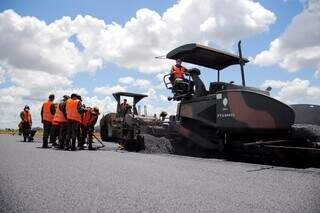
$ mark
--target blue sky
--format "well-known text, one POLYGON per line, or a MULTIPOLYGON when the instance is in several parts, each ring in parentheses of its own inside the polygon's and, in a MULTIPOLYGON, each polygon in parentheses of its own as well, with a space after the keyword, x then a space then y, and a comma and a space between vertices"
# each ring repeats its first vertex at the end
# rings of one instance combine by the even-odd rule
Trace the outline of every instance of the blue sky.
MULTIPOLYGON (((26 36, 16 30, 8 31, 8 38, 14 38, 12 42, 0 41, 1 50, 0 55, 0 94, 7 100, 0 100, 4 103, 11 104, 10 98, 18 97, 19 101, 13 108, 29 104, 33 107, 36 115, 41 103, 40 99, 45 99, 48 92, 62 93, 64 91, 85 91, 83 95, 87 104, 100 106, 104 113, 111 111, 114 104, 110 92, 100 92, 117 86, 128 91, 152 94, 151 98, 144 103, 150 105, 150 112, 162 110, 173 111, 173 104, 163 99, 169 92, 160 87, 159 75, 170 70, 170 61, 160 62, 154 59, 156 53, 164 55, 175 46, 188 42, 206 43, 214 47, 236 52, 236 40, 241 38, 243 46, 243 54, 253 61, 245 67, 247 85, 263 88, 270 84, 273 88, 272 95, 287 103, 320 103, 318 93, 320 89, 319 78, 320 74, 319 55, 312 54, 320 44, 320 39, 310 38, 313 42, 304 44, 293 32, 304 32, 303 19, 315 20, 304 24, 315 26, 306 27, 306 35, 310 29, 318 29, 320 18, 316 10, 320 5, 319 0, 302 1, 296 0, 269 0, 255 1, 237 0, 231 7, 223 7, 231 1, 198 1, 186 0, 178 1, 168 0, 104 1, 100 0, 86 1, 78 1, 2 0, 0 4, 0 12, 3 16, 0 24, 11 29, 19 26, 20 21, 24 22, 22 31, 26 36), (189 24, 204 29, 203 33, 188 31, 188 23, 181 19, 175 20, 175 16, 180 17, 190 16, 190 20, 195 22, 189 24), (39 54, 39 49, 53 58, 43 57, 43 64, 47 59, 49 65, 37 64, 37 60, 31 56, 39 54), (37 32, 42 31, 49 36, 37 44, 37 32), (52 25, 61 26, 58 30, 59 36, 49 34, 52 25), (209 10, 200 15, 197 11, 207 7, 200 4, 208 4, 209 10), (220 28, 210 22, 224 19, 220 28), (71 18, 60 25, 55 23, 62 20, 63 15, 71 18), (244 20, 248 16, 252 18, 253 24, 249 26, 244 20), (279 40, 279 46, 271 48, 270 43, 275 40, 279 40), (118 41, 122 49, 118 51, 112 45, 118 41), (125 83, 120 83, 120 79, 126 77, 133 78, 125 83), (124 40, 131 45, 132 49, 123 47, 124 40), (154 26, 159 27, 159 33, 150 29, 154 26), (28 22, 24 17, 31 16, 35 19, 28 22), (31 80, 27 78, 23 79, 24 73, 29 73, 31 80), (51 78, 56 76, 56 83, 49 83, 51 78), (118 26, 117 30, 109 30, 111 26, 118 26), (50 49, 50 45, 53 41, 58 43, 50 49), (31 59, 36 61, 30 61, 31 66, 24 66, 31 59), (20 41, 24 43, 23 48, 18 46, 20 41), (309 57, 301 57, 305 51, 309 57), (239 19, 239 29, 237 23, 233 19, 239 19), (40 85, 38 89, 29 85, 40 85), (198 17, 201 26, 196 25, 198 17), (117 35, 124 36, 117 41, 117 35), (214 8, 224 8, 223 12, 214 8), (76 62, 71 62, 74 54, 76 62), (63 82, 59 91, 59 81, 63 82), (140 37, 134 36, 143 31, 140 37), (228 15, 229 10, 236 12, 228 15), (79 22, 74 20, 80 15, 79 22), (61 45, 61 56, 59 52, 59 45, 61 45), (10 48, 9 54, 4 48, 10 48), (94 41, 101 42, 98 46, 94 41), (85 16, 90 15, 94 20, 85 16), (88 23, 84 28, 83 22, 88 23), (58 49, 50 52, 54 47, 58 49), (15 56, 20 59, 14 61, 15 56), (133 52, 138 49, 138 54, 133 52), (80 61, 89 62, 84 64, 80 61), (163 37, 168 37, 166 41, 163 37)), ((240 82, 240 75, 238 66, 232 66, 221 73, 222 80, 240 82)), ((202 69, 202 78, 206 84, 216 80, 216 72, 212 70, 202 69)), ((15 125, 17 119, 8 117, 8 121, 0 123, 0 127, 15 125)), ((14 117, 14 111, 8 116, 14 117)), ((1 113, 6 110, 0 108, 1 113)))

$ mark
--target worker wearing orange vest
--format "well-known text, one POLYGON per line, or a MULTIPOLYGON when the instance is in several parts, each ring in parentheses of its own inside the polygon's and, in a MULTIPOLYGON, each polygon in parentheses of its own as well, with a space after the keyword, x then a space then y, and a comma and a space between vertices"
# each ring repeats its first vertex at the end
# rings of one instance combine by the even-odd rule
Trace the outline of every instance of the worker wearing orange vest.
POLYGON ((49 94, 49 99, 44 102, 42 106, 41 113, 41 120, 43 124, 43 130, 44 128, 43 137, 43 143, 42 148, 49 148, 48 143, 48 139, 51 131, 53 118, 55 113, 55 107, 53 103, 55 97, 52 93, 50 96, 49 94))
POLYGON ((52 120, 52 125, 50 133, 50 143, 54 146, 52 147, 56 147, 59 145, 56 142, 59 135, 60 127, 60 125, 56 118, 57 110, 59 104, 55 103, 56 104, 53 104, 55 108, 55 113, 52 120))
MULTIPOLYGON (((81 116, 81 115, 83 111, 82 104, 78 97, 80 96, 76 94, 72 94, 70 100, 69 98, 66 102, 66 106, 65 110, 67 117, 67 130, 66 149, 68 150, 70 147, 70 142, 72 139, 71 149, 72 151, 76 150, 76 139, 78 135, 80 130, 81 116)), ((79 144, 79 139, 78 142, 79 144)))
POLYGON ((184 76, 186 71, 186 68, 181 65, 182 64, 182 60, 181 59, 177 59, 176 62, 176 64, 172 66, 171 72, 172 76, 172 79, 173 81, 178 80, 184 80, 184 76))
POLYGON ((21 122, 19 124, 19 130, 23 135, 23 141, 26 142, 26 140, 31 141, 33 140, 33 135, 31 135, 32 119, 31 115, 30 108, 27 104, 24 108, 24 109, 20 114, 21 122))
POLYGON ((53 120, 54 123, 57 123, 59 130, 58 139, 59 137, 59 149, 63 149, 65 148, 65 144, 67 131, 67 116, 65 110, 66 105, 66 101, 70 98, 68 95, 64 95, 62 100, 58 105, 56 109, 56 112, 54 117, 53 120))
POLYGON ((84 146, 86 142, 87 130, 87 128, 85 124, 86 123, 89 118, 90 120, 90 111, 92 110, 91 107, 85 107, 83 104, 84 108, 83 113, 81 116, 80 133, 78 146, 80 149, 84 149, 84 146))
POLYGON ((85 141, 88 136, 88 150, 94 150, 92 146, 94 130, 94 127, 97 121, 99 114, 99 108, 97 107, 92 108, 88 107, 84 109, 84 113, 82 115, 81 131, 82 135, 81 134, 82 142, 82 147, 85 143, 85 141))

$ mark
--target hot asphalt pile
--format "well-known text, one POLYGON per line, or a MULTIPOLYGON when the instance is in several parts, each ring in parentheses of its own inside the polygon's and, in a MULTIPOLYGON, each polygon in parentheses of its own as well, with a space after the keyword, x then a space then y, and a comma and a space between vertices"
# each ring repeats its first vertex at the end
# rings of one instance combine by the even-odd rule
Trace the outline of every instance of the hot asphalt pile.
POLYGON ((145 150, 144 150, 140 152, 147 153, 157 153, 170 154, 174 153, 174 149, 169 139, 162 137, 159 138, 148 134, 143 134, 144 138, 145 146, 145 150))
POLYGON ((316 125, 302 124, 296 124, 294 125, 293 126, 292 137, 295 139, 304 139, 309 138, 311 141, 316 142, 314 141, 320 142, 320 126, 316 125))

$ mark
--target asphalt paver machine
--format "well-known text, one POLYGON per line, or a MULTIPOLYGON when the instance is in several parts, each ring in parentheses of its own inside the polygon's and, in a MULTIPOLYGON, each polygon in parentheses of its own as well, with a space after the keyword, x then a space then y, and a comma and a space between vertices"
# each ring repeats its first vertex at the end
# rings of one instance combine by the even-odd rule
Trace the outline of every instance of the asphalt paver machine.
POLYGON ((270 87, 266 90, 247 86, 245 79, 244 65, 250 61, 242 56, 241 47, 241 41, 238 44, 239 55, 229 53, 195 43, 188 44, 175 48, 166 55, 166 58, 175 60, 180 59, 184 62, 212 69, 217 71, 217 81, 211 82, 208 90, 205 86, 200 77, 201 71, 197 68, 188 69, 186 79, 183 83, 184 90, 175 91, 175 88, 182 88, 177 86, 179 82, 175 82, 170 78, 170 74, 164 76, 163 80, 166 87, 172 91, 173 95, 167 99, 178 101, 177 114, 177 120, 179 120, 179 134, 190 141, 205 149, 223 152, 231 148, 235 148, 246 149, 246 147, 268 147, 277 146, 286 149, 310 149, 318 151, 317 142, 311 143, 306 142, 307 138, 304 142, 292 140, 292 129, 295 119, 295 112, 292 107, 270 96, 270 87), (233 82, 224 82, 220 80, 220 76, 221 72, 231 65, 240 65, 241 81, 241 85, 237 85, 233 82))

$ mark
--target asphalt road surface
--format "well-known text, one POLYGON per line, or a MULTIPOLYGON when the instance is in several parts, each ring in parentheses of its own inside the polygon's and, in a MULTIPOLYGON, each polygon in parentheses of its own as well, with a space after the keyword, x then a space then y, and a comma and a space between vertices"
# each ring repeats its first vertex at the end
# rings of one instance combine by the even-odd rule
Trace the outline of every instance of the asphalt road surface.
POLYGON ((258 212, 320 212, 320 169, 313 168, 299 169, 234 162, 217 159, 206 159, 169 155, 161 155, 122 152, 115 152, 115 144, 108 144, 104 150, 94 151, 79 151, 73 152, 39 148, 41 143, 22 143, 18 137, 0 135, 0 212, 144 212, 258 212))

